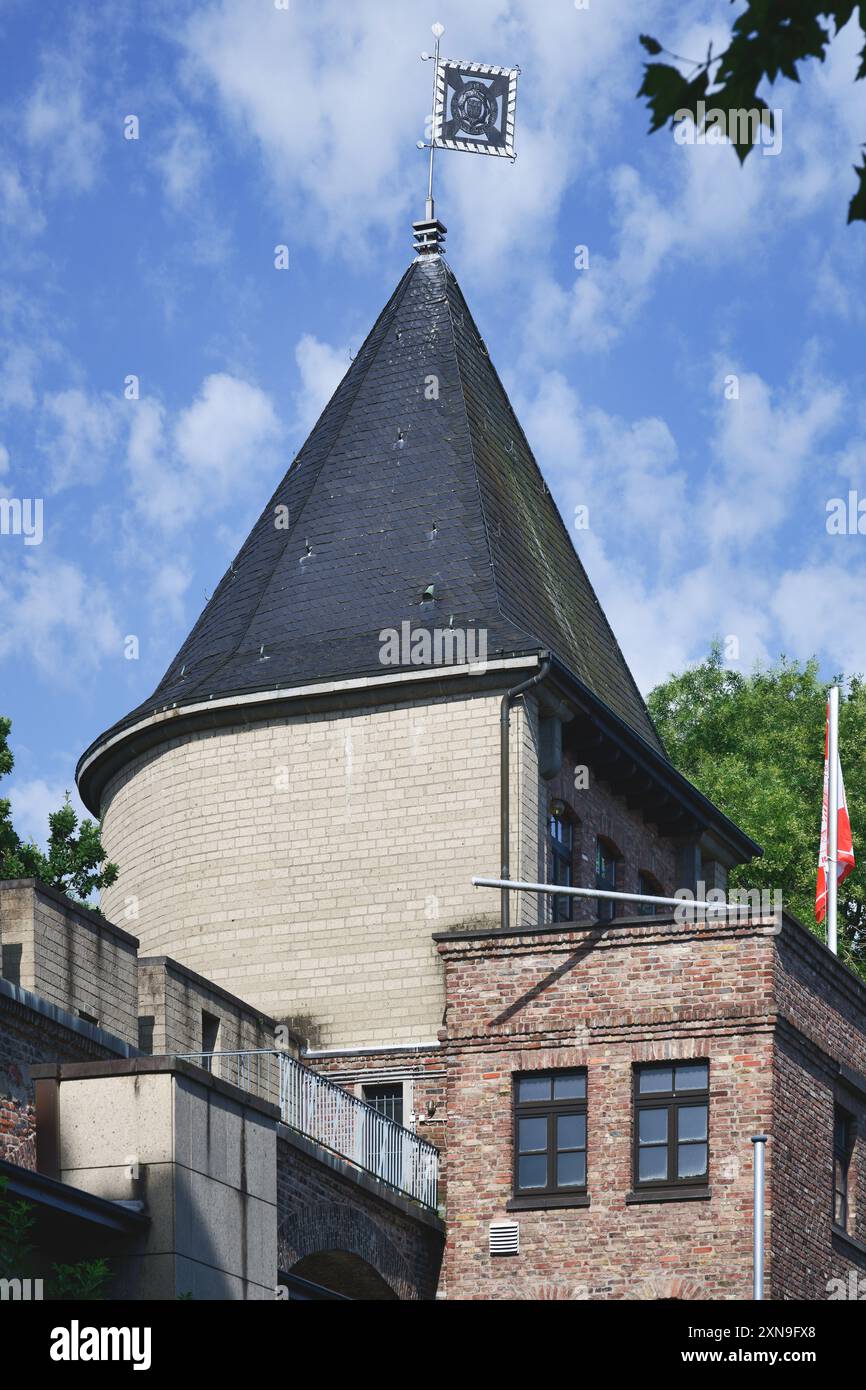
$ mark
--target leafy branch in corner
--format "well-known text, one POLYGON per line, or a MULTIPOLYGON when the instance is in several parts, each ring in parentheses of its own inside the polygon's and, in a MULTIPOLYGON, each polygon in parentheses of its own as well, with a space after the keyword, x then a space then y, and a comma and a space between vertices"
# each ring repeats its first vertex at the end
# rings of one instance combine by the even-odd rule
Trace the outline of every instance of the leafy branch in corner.
MULTIPOLYGON (((764 80, 774 83, 780 76, 799 83, 798 64, 813 57, 823 62, 830 42, 857 12, 864 39, 855 80, 866 79, 866 4, 855 0, 749 0, 744 11, 733 22, 729 47, 715 56, 710 48, 704 61, 694 61, 669 52, 652 35, 640 34, 640 43, 651 57, 667 56, 688 69, 685 73, 667 62, 646 62, 643 81, 637 95, 646 98, 651 114, 650 133, 682 119, 687 111, 700 130, 706 127, 708 113, 699 114, 698 103, 711 94, 713 108, 725 111, 758 111, 764 125, 773 130, 773 113, 756 90, 764 80), (832 34, 823 21, 830 19, 834 25, 832 34)), ((847 222, 866 221, 866 154, 855 169, 859 185, 849 205, 847 222)), ((747 122, 738 122, 733 144, 741 164, 756 144, 757 129, 747 122)))

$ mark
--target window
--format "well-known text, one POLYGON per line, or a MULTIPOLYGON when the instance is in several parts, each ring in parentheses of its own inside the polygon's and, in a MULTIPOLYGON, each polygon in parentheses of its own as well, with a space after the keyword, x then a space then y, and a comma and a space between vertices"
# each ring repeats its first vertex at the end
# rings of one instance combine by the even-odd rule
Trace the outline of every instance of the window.
POLYGON ((587 1080, 585 1071, 562 1071, 532 1073, 515 1077, 514 1108, 514 1200, 527 1206, 535 1199, 550 1199, 551 1205, 585 1193, 587 1184, 587 1080))
MULTIPOLYGON (((640 871, 638 878, 638 890, 641 895, 654 896, 665 896, 662 886, 653 875, 645 871, 640 871)), ((637 905, 637 915, 653 915, 664 910, 658 905, 649 903, 637 905)))
POLYGON ((365 1116, 363 1131, 363 1150, 365 1166, 384 1180, 397 1187, 401 1186, 403 1169, 403 1137, 395 1125, 403 1126, 404 1103, 402 1082, 366 1084, 361 1087, 363 1101, 377 1114, 365 1116))
POLYGON ((155 1022, 155 1015, 144 1015, 138 1017, 138 1050, 147 1055, 153 1055, 155 1022))
MULTIPOLYGON (((599 837, 596 844, 596 888, 612 891, 617 891, 617 862, 620 856, 613 845, 608 841, 599 837)), ((599 921, 611 921, 615 914, 615 900, 599 899, 597 905, 597 916, 599 921)))
POLYGON ((2 963, 2 977, 15 986, 20 986, 21 980, 21 965, 23 948, 22 944, 5 943, 0 954, 0 963, 2 963))
MULTIPOLYGON (((220 1018, 202 1009, 201 1021, 202 1041, 202 1052, 206 1054, 215 1053, 217 1049, 220 1022, 220 1018)), ((213 1070, 213 1058, 208 1056, 203 1059, 203 1066, 208 1070, 213 1070)))
POLYGON ((833 1222, 840 1229, 847 1232, 849 1228, 850 1203, 849 1198, 849 1170, 853 1150, 854 1128, 854 1120, 852 1115, 837 1105, 834 1114, 834 1177, 833 1222))
POLYGON ((635 1079, 634 1153, 634 1180, 636 1188, 706 1185, 708 1178, 708 1063, 691 1061, 637 1067, 635 1079))
POLYGON ((386 1118, 402 1126, 403 1122, 403 1083, 368 1084, 362 1087, 362 1097, 364 1101, 375 1109, 386 1118))
MULTIPOLYGON (((556 802, 552 805, 548 820, 549 882, 569 887, 573 886, 574 820, 564 803, 556 802)), ((569 896, 551 897, 553 923, 573 920, 574 899, 569 896)))

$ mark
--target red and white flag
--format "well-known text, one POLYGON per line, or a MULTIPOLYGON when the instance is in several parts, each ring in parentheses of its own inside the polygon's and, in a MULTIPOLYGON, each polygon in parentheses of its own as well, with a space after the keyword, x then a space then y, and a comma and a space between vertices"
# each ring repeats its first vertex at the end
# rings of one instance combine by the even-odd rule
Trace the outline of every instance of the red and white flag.
MULTIPOLYGON (((826 915, 827 899, 827 872, 829 805, 829 727, 830 711, 828 702, 825 736, 825 752, 821 832, 815 908, 817 922, 822 923, 826 915)), ((840 760, 838 770, 837 884, 843 882, 855 866, 852 835, 840 760)))

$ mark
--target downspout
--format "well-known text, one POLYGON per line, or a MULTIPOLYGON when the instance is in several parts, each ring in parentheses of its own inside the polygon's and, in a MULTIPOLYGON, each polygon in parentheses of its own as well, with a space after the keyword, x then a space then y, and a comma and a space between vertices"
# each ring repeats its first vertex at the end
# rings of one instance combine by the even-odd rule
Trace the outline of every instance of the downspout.
MULTIPOLYGON (((542 653, 542 665, 535 675, 507 691, 502 697, 500 720, 500 819, 502 880, 510 880, 510 709, 515 699, 525 694, 545 680, 552 668, 549 653, 542 653)), ((510 918, 509 889, 503 888, 501 892, 501 926, 504 930, 508 927, 510 918)))

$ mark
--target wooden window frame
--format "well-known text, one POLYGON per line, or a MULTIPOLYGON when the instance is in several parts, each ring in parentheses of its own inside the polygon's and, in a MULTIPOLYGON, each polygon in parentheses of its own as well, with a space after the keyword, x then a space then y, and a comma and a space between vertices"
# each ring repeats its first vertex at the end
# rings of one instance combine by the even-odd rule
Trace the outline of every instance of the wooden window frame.
POLYGON ((710 1135, 710 1093, 709 1060, 705 1058, 681 1058, 666 1062, 649 1062, 635 1064, 633 1070, 633 1136, 632 1151, 633 1189, 635 1194, 665 1194, 678 1195, 708 1190, 711 1154, 710 1135), (696 1177, 677 1177, 677 1150, 679 1142, 678 1110, 696 1105, 705 1105, 707 1117, 707 1161, 705 1173, 696 1177), (641 1111, 650 1109, 667 1109, 667 1154, 666 1177, 657 1179, 641 1179, 639 1161, 641 1149, 639 1119, 641 1111), (676 1091, 676 1067, 705 1066, 707 1070, 707 1084, 705 1088, 686 1091, 676 1091), (664 1092, 642 1093, 640 1089, 640 1075, 648 1071, 663 1068, 672 1070, 673 1090, 664 1092))
POLYGON ((588 1186, 589 1131, 588 1120, 588 1076, 586 1067, 570 1067, 536 1071, 522 1072, 513 1074, 512 1107, 512 1197, 507 1206, 508 1210, 532 1209, 589 1205, 588 1186), (547 1119, 547 1146, 545 1150, 549 1183, 543 1188, 519 1188, 519 1122, 521 1118, 541 1118, 547 1119), (585 1180, 582 1185, 557 1185, 556 1180, 556 1162, 557 1152, 556 1121, 561 1116, 583 1115, 585 1124, 584 1147, 563 1151, 584 1153, 585 1180), (551 1079, 551 1096, 549 1100, 527 1101, 518 1100, 520 1081, 551 1079), (565 1077, 579 1077, 584 1083, 583 1098, 554 1099, 554 1082, 565 1077))
MULTIPOLYGON (((552 802, 548 810, 546 827, 547 849, 549 858, 548 883, 555 884, 561 882, 554 876, 558 862, 567 866, 570 881, 561 886, 574 887, 576 834, 579 822, 568 804, 563 802, 552 802), (552 835, 550 825, 551 820, 557 820, 571 828, 571 842, 567 848, 561 845, 552 835)), ((573 921, 575 899, 570 896, 550 895, 551 919, 553 923, 573 921)))
MULTIPOLYGON (((650 896, 665 896, 661 883, 651 871, 641 868, 638 872, 638 892, 643 896, 645 892, 650 896), (646 889, 642 886, 645 882, 649 885, 646 889)), ((665 910, 659 905, 650 903, 643 905, 638 905, 636 909, 636 915, 647 916, 654 916, 665 910)))
POLYGON ((845 1234, 850 1234, 851 1196, 850 1167, 853 1156, 856 1136, 856 1116, 837 1100, 834 1105, 833 1120, 833 1184, 831 1220, 834 1227, 845 1234), (844 1126, 845 1140, 844 1147, 840 1146, 838 1129, 841 1122, 844 1126), (843 1208, 842 1219, 837 1216, 837 1200, 842 1197, 843 1208), (841 1168, 841 1186, 837 1177, 841 1168))
MULTIPOLYGON (((623 861, 623 857, 617 846, 606 835, 596 835, 594 872, 596 889, 603 889, 609 891, 617 891, 620 878, 620 866, 623 861), (600 847, 604 849, 611 859, 613 868, 613 878, 611 883, 600 881, 600 877, 598 865, 600 847)), ((618 904, 616 900, 606 899, 597 899, 597 920, 602 921, 612 921, 616 915, 618 904)))

